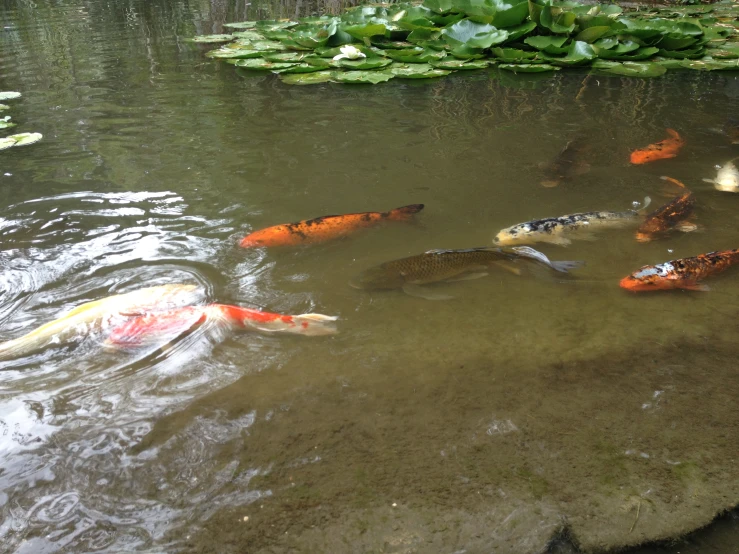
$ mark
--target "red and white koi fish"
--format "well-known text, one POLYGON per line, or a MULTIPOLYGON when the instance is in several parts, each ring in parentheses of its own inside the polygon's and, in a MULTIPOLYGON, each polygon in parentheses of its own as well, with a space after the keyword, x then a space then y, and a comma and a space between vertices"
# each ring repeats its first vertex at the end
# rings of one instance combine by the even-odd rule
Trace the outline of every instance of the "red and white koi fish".
POLYGON ((58 344, 81 338, 97 327, 107 318, 134 313, 143 313, 153 309, 164 308, 191 303, 197 300, 195 285, 173 284, 145 288, 82 304, 55 320, 39 327, 23 336, 0 344, 0 360, 24 356, 52 344, 58 344))
POLYGON ((173 339, 207 322, 225 325, 235 329, 239 328, 271 333, 283 333, 313 336, 336 334, 337 330, 334 323, 338 317, 319 314, 282 315, 233 305, 211 304, 204 306, 189 306, 171 310, 153 312, 130 319, 111 330, 105 344, 116 346, 140 346, 165 337, 173 339))

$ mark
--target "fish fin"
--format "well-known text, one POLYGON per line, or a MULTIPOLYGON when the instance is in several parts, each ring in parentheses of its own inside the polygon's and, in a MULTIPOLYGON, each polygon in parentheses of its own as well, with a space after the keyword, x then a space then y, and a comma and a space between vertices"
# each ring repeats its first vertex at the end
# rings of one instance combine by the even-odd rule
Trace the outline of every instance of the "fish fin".
POLYGON ((584 265, 585 261, 561 261, 553 262, 544 254, 530 247, 524 246, 511 248, 516 252, 523 257, 533 259, 559 272, 567 273, 569 269, 573 269, 584 265))
POLYGON ((585 265, 585 261, 579 260, 575 261, 557 261, 551 262, 551 268, 559 272, 567 273, 571 270, 581 267, 585 265))
POLYGON ((294 317, 299 317, 303 319, 314 321, 323 322, 329 322, 338 320, 338 316, 328 316, 323 314, 311 313, 306 314, 301 314, 294 317))
POLYGON ((699 226, 697 224, 685 222, 675 227, 679 230, 686 233, 691 232, 693 232, 699 230, 699 226))
POLYGON ((309 313, 293 316, 293 320, 297 325, 295 333, 307 336, 316 336, 336 334, 338 331, 334 322, 339 318, 336 316, 330 316, 322 314, 309 313))
POLYGON ((710 291, 712 289, 708 285, 695 283, 690 283, 679 286, 681 288, 687 290, 706 292, 710 291))
POLYGON ((583 161, 584 162, 578 162, 574 167, 574 175, 582 175, 588 173, 591 169, 591 164, 583 161))
POLYGON ((500 261, 502 262, 496 262, 492 265, 494 265, 512 273, 518 276, 520 276, 522 273, 521 269, 513 266, 509 263, 504 262, 500 261))
MULTIPOLYGON (((659 177, 663 180, 667 181, 676 185, 684 189, 687 189, 686 185, 680 181, 676 179, 666 176, 659 177)), ((671 157, 675 157, 674 154, 673 156, 669 156, 671 157)))
POLYGON ((636 213, 640 215, 646 215, 647 213, 647 209, 651 203, 651 197, 647 196, 645 196, 644 200, 640 207, 636 210, 636 213))
POLYGON ((703 178, 702 181, 708 183, 715 184, 713 185, 718 184, 714 179, 703 178))
POLYGON ((408 295, 429 300, 446 300, 454 298, 453 296, 435 293, 419 285, 411 284, 405 284, 403 287, 403 291, 408 295))
POLYGON ((445 280, 447 282, 456 282, 463 281, 472 280, 488 276, 490 274, 487 272, 482 271, 476 272, 467 273, 461 276, 445 280))
POLYGON ((411 219, 413 215, 419 212, 424 209, 424 204, 413 204, 397 208, 388 212, 388 217, 393 220, 398 221, 403 221, 411 219))
POLYGON ((558 186, 561 182, 561 180, 544 180, 540 182, 541 185, 547 188, 553 188, 558 186))
POLYGON ((666 132, 673 138, 680 141, 684 140, 682 138, 676 130, 667 127, 666 132))

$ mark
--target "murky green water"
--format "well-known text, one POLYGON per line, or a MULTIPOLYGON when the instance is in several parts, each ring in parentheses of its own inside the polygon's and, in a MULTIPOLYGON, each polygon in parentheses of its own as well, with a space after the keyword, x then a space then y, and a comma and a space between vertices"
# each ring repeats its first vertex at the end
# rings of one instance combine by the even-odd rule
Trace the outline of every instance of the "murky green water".
MULTIPOLYGON (((335 338, 194 333, 164 353, 105 350, 94 333, 75 347, 51 349, 3 366, 0 378, 0 545, 7 552, 162 550, 305 552, 540 552, 562 535, 589 551, 663 538, 708 524, 717 512, 737 505, 736 311, 739 283, 736 273, 712 279, 712 292, 635 296, 618 289, 618 280, 639 266, 739 245, 739 196, 717 192, 700 180, 739 152, 719 131, 726 119, 739 114, 739 75, 677 73, 658 80, 590 79, 573 72, 535 78, 485 72, 458 74, 436 81, 396 81, 375 87, 331 85, 289 88, 270 75, 240 73, 208 58, 185 37, 221 31, 222 22, 310 12, 304 5, 252 5, 242 2, 130 1, 6 2, 0 5, 0 89, 22 91, 9 112, 21 131, 42 132, 42 143, 0 152, 0 339, 15 338, 85 301, 154 284, 182 282, 200 285, 204 299, 291 313, 314 311, 341 317, 335 338), (394 292, 363 293, 346 285, 351 276, 375 264, 427 250, 488 245, 498 229, 529 219, 587 210, 624 209, 647 195, 662 204, 663 173, 683 180, 698 195, 697 231, 639 245, 630 229, 604 234, 596 241, 540 248, 553 259, 586 260, 576 283, 502 273, 436 288, 455 299, 436 303, 394 292), (388 225, 336 243, 296 249, 244 251, 237 239, 260 227, 333 213, 388 209, 420 201, 427 206, 415 224, 388 225), (588 135, 590 172, 552 189, 540 187, 541 169, 573 136, 588 135), (667 126, 680 130, 688 144, 677 159, 637 167, 628 165, 629 150, 664 138, 667 126)), ((729 519, 695 543, 724 553, 738 540, 736 519, 729 519)))

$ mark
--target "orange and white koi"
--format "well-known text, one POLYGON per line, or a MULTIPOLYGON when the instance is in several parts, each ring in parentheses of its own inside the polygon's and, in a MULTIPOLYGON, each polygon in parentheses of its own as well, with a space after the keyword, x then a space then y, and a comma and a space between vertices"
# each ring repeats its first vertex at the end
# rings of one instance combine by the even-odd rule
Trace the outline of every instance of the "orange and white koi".
POLYGON ((52 344, 58 344, 81 338, 101 324, 104 319, 135 313, 143 313, 148 310, 171 307, 191 303, 197 300, 196 285, 171 284, 166 285, 150 287, 82 304, 55 320, 39 327, 23 336, 0 344, 0 360, 24 356, 52 344))
POLYGON ((667 128, 667 132, 669 137, 659 142, 651 144, 644 148, 635 150, 631 153, 630 160, 632 164, 642 164, 651 162, 662 159, 674 158, 685 144, 685 142, 676 130, 667 128))
POLYGON ((702 291, 710 290, 708 286, 699 283, 702 279, 724 271, 733 265, 739 263, 739 248, 734 250, 718 251, 687 258, 679 259, 655 265, 648 265, 643 267, 620 281, 620 287, 633 292, 679 289, 702 291))
POLYGON ((637 230, 636 237, 638 241, 643 242, 650 241, 658 235, 666 232, 676 227, 678 227, 685 231, 695 230, 695 225, 687 224, 685 222, 693 213, 695 202, 695 198, 692 192, 681 182, 675 179, 663 175, 662 179, 670 182, 682 188, 684 193, 647 215, 644 221, 637 230))
POLYGON ((240 246, 247 248, 253 247, 292 246, 322 242, 346 236, 360 229, 370 227, 385 221, 407 221, 424 208, 424 204, 413 204, 385 212, 370 212, 322 216, 314 219, 268 227, 249 234, 240 241, 240 246))
POLYGON ((284 333, 314 336, 335 334, 337 331, 334 323, 338 317, 319 314, 283 315, 231 305, 217 304, 211 304, 203 306, 189 306, 171 310, 151 312, 141 316, 135 317, 112 329, 105 343, 114 346, 139 346, 158 340, 162 337, 172 339, 196 328, 205 323, 221 324, 234 329, 246 329, 272 333, 284 333))

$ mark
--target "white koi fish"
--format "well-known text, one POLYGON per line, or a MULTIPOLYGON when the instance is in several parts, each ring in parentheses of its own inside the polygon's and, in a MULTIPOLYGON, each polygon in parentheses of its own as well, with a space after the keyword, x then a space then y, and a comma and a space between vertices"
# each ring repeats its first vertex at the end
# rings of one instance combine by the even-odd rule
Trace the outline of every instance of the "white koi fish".
POLYGON ((739 192, 739 171, 734 163, 734 159, 730 161, 718 168, 718 172, 715 179, 703 179, 703 181, 713 184, 716 190, 727 192, 739 192))

